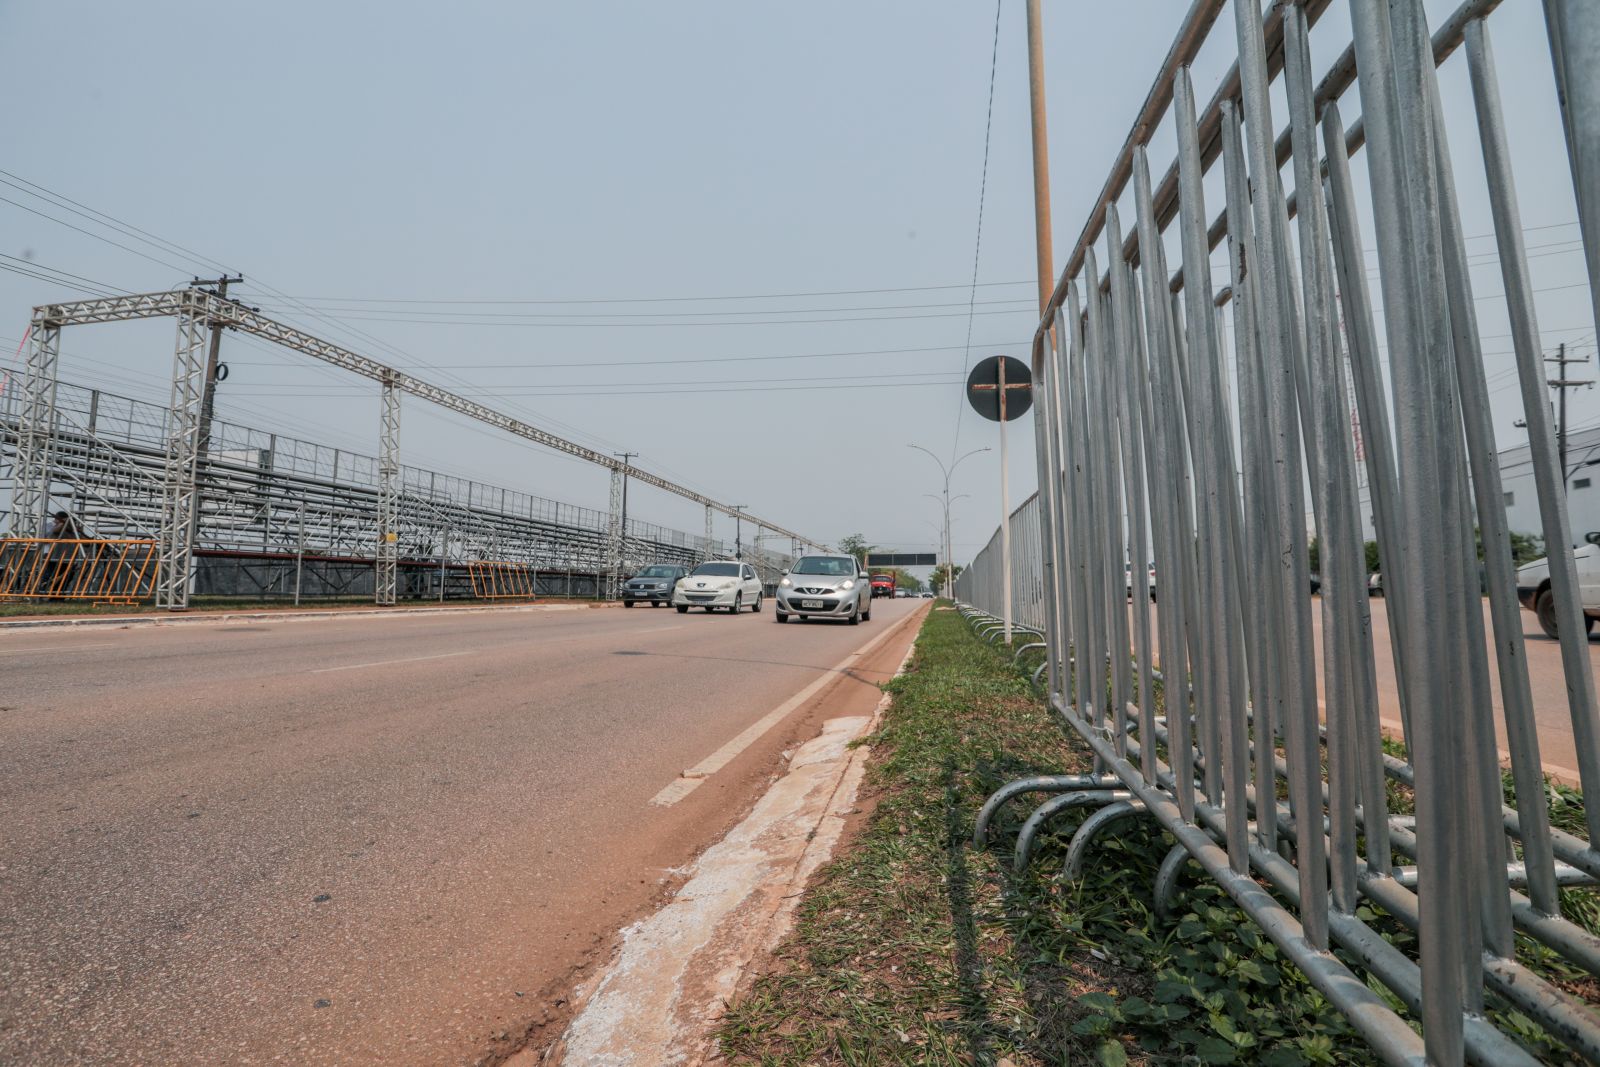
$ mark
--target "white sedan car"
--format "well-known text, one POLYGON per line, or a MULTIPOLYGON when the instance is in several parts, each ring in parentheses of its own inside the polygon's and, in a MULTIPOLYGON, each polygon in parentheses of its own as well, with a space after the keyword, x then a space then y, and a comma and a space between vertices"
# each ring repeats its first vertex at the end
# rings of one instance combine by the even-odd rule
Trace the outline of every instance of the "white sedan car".
POLYGON ((672 603, 679 613, 686 613, 690 607, 702 607, 709 613, 718 607, 735 614, 746 606, 758 614, 762 609, 763 587, 752 566, 738 561, 709 561, 698 566, 689 575, 677 581, 672 594, 672 603))

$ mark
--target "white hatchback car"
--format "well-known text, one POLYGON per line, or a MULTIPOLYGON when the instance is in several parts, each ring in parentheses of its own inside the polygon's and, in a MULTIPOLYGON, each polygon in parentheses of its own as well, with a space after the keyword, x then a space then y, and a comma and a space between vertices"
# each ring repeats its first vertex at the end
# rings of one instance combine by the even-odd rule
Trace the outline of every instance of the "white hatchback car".
POLYGON ((700 565, 676 583, 672 595, 672 603, 679 613, 686 613, 690 607, 703 607, 708 614, 717 607, 735 613, 747 606, 758 614, 762 609, 763 587, 752 566, 738 561, 709 561, 700 565))

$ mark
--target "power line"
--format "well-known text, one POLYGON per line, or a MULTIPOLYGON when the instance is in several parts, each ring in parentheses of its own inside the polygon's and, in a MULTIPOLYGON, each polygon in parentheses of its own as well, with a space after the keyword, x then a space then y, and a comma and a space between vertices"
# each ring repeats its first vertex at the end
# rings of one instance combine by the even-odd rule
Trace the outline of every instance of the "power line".
MULTIPOLYGON (((947 351, 962 351, 961 346, 932 346, 894 349, 720 357, 698 357, 660 360, 593 361, 589 360, 552 363, 495 363, 454 365, 456 370, 505 369, 539 370, 578 367, 620 367, 731 363, 870 356, 897 354, 920 354, 947 351)), ((1026 341, 989 343, 996 347, 1014 346, 1029 343, 1026 341)), ((233 361, 233 365, 253 365, 248 362, 233 361)), ((408 369, 408 364, 398 364, 396 369, 408 369)))
MULTIPOLYGON (((973 319, 973 304, 975 300, 980 262, 983 213, 986 196, 987 168, 989 159, 992 127, 993 104, 1003 0, 996 0, 996 9, 989 79, 983 155, 978 203, 971 291, 969 302, 968 319, 961 377, 965 379, 970 362, 973 319)), ((958 448, 964 398, 958 396, 955 425, 952 442, 951 457, 953 461, 958 448)))
MULTIPOLYGON (((507 391, 505 385, 483 384, 474 386, 471 391, 504 395, 560 395, 545 392, 552 389, 585 388, 630 388, 687 386, 762 385, 768 384, 815 383, 817 379, 813 376, 781 378, 718 379, 701 382, 685 381, 681 379, 650 381, 550 383, 531 393, 520 393, 514 390, 507 391)), ((829 381, 856 381, 871 380, 880 384, 911 378, 928 379, 931 375, 926 371, 909 373, 871 373, 851 375, 827 375, 829 381)), ((352 385, 348 389, 370 389, 370 385, 352 385)), ((942 377, 953 377, 954 372, 943 372, 942 377)), ((299 388, 288 386, 282 388, 299 388)))
MULTIPOLYGON (((799 385, 764 388, 760 387, 656 389, 626 389, 614 391, 584 392, 556 392, 536 391, 508 394, 522 396, 566 397, 648 395, 658 396, 685 393, 693 394, 806 391, 870 388, 873 383, 854 383, 839 385, 799 385)), ((880 383, 886 385, 893 384, 896 389, 931 387, 947 388, 963 379, 952 377, 947 380, 925 380, 914 382, 880 383)), ((343 398, 346 394, 295 393, 295 397, 312 397, 343 398)), ((255 393, 246 391, 240 395, 267 396, 286 396, 292 394, 255 393)), ((497 395, 509 395, 496 390, 497 395)))
MULTIPOLYGON (((700 316, 745 316, 769 314, 817 314, 883 311, 921 310, 937 308, 963 308, 971 306, 971 302, 938 302, 922 304, 902 304, 807 308, 762 308, 750 310, 672 312, 668 311, 624 312, 470 312, 401 309, 392 312, 383 308, 318 305, 319 310, 329 313, 347 313, 363 316, 371 316, 388 313, 421 317, 433 317, 470 315, 473 319, 524 319, 538 321, 565 318, 604 319, 664 319, 700 316)), ((1026 297, 976 302, 983 305, 1018 304, 1031 305, 1032 301, 1026 297)), ((371 319, 371 321, 392 321, 387 319, 371 319)))
MULTIPOLYGON (((916 286, 756 294, 706 295, 671 297, 505 299, 396 298, 296 296, 296 300, 314 303, 342 303, 466 305, 552 305, 577 304, 679 303, 766 299, 779 299, 921 292, 969 288, 969 282, 946 285, 916 286)), ((1033 284, 1029 280, 977 283, 981 288, 1033 284)))
MULTIPOLYGON (((481 319, 455 319, 391 316, 356 313, 339 320, 343 322, 377 322, 416 325, 582 328, 627 328, 706 327, 783 326, 859 322, 896 321, 966 317, 970 320, 973 315, 1033 315, 1032 301, 1025 301, 1029 306, 1020 308, 904 315, 874 315, 842 317, 729 321, 656 322, 582 321, 485 321, 481 319)), ((308 313, 318 314, 317 309, 307 309, 308 313)))

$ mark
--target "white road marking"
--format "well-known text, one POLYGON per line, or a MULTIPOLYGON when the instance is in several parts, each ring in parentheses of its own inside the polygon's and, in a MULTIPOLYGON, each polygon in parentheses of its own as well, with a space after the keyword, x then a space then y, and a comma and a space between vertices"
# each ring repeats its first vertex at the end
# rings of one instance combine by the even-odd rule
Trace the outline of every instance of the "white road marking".
POLYGON ((49 646, 0 650, 0 655, 17 655, 31 653, 56 652, 72 652, 115 647, 111 644, 102 643, 98 644, 71 646, 49 646))
POLYGON ((483 649, 472 649, 461 651, 424 656, 412 657, 330 667, 310 670, 306 673, 323 673, 349 670, 386 665, 418 662, 469 655, 489 650, 483 649))
POLYGON ((846 669, 917 616, 914 612, 869 641, 795 695, 761 718, 703 760, 684 771, 679 778, 662 789, 648 803, 658 806, 671 806, 692 793, 701 782, 727 765, 773 727, 805 703, 846 669))

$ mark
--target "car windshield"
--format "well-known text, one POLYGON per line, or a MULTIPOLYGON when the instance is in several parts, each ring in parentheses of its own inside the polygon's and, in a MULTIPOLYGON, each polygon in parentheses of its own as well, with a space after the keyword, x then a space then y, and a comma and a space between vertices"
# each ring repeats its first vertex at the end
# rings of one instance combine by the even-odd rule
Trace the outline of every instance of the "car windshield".
POLYGON ((664 578, 674 576, 677 572, 677 568, 664 565, 656 565, 644 568, 638 575, 638 577, 652 578, 664 578))
POLYGON ((857 573, 855 560, 849 558, 835 557, 805 557, 796 562, 791 572, 797 574, 843 577, 853 577, 857 573))
POLYGON ((872 581, 881 582, 892 583, 894 580, 893 576, 880 574, 872 577, 872 581))
POLYGON ((737 577, 740 573, 739 564, 728 562, 714 562, 700 565, 692 573, 696 576, 737 577))

